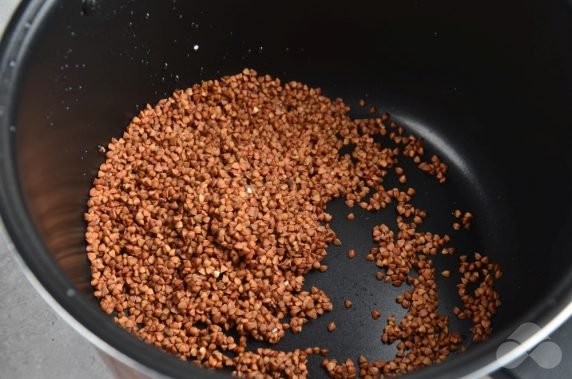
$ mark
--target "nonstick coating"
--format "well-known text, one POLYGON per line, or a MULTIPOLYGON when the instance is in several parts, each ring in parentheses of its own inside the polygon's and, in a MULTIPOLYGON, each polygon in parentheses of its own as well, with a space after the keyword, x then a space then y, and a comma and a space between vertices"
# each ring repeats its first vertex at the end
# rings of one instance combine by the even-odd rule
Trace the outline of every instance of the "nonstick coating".
MULTIPOLYGON (((502 265, 505 275, 497 284, 504 303, 493 323, 496 337, 443 365, 420 372, 430 377, 465 374, 493 360, 497 345, 523 321, 543 323, 569 301, 568 275, 571 267, 572 159, 569 153, 572 135, 567 107, 572 94, 571 11, 567 1, 484 1, 471 3, 454 1, 292 1, 281 3, 261 1, 83 1, 27 1, 10 28, 16 38, 3 41, 4 86, 0 146, 3 219, 24 261, 50 295, 85 328, 130 357, 171 376, 184 376, 198 371, 135 340, 101 313, 89 287, 89 267, 84 251, 82 216, 89 188, 102 159, 96 148, 121 134, 130 119, 147 103, 153 104, 176 89, 250 68, 287 80, 297 80, 321 88, 328 97, 344 97, 355 117, 367 116, 356 106, 360 97, 392 115, 401 125, 425 139, 430 151, 439 154, 451 166, 446 186, 405 164, 410 184, 418 190, 413 203, 430 213, 420 230, 452 234, 457 256, 435 257, 436 269, 456 271, 458 255, 479 251, 502 265), (457 208, 473 211, 475 218, 471 232, 453 232, 451 211, 457 208)), ((351 224, 344 219, 349 210, 341 200, 329 205, 342 246, 329 248, 327 273, 310 273, 306 281, 325 290, 332 298, 335 310, 306 326, 299 336, 289 334, 275 347, 286 349, 318 345, 329 348, 334 358, 391 358, 395 347, 382 345, 379 338, 388 315, 404 315, 394 298, 408 289, 376 281, 374 264, 364 259, 371 246, 371 226, 396 219, 392 210, 372 214, 356 209, 357 220, 351 224), (359 252, 351 262, 345 254, 350 247, 359 252), (326 324, 335 320, 337 332, 327 333, 326 324), (369 313, 378 308, 383 316, 375 322, 369 313), (342 307, 346 297, 355 303, 350 311, 342 307)), ((438 278, 441 311, 448 312, 458 304, 455 275, 449 279, 438 278)), ((452 319, 452 328, 468 336, 469 323, 452 319)), ((313 367, 311 377, 325 376, 313 367)))

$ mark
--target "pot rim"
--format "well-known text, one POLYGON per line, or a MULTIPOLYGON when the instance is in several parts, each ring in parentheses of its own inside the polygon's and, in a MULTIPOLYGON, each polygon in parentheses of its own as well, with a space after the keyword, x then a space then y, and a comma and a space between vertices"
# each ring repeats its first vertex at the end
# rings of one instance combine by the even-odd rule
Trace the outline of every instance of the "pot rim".
MULTIPOLYGON (((0 115, 0 181, 3 185, 0 195, 0 242, 4 243, 31 283, 55 312, 90 342, 105 353, 140 372, 151 377, 169 377, 178 378, 189 377, 222 378, 226 376, 221 373, 203 369, 187 363, 148 344, 141 341, 118 326, 93 303, 77 293, 74 287, 50 256, 30 218, 20 190, 16 169, 12 163, 15 159, 14 144, 17 128, 15 121, 15 111, 18 105, 18 86, 21 81, 28 49, 47 14, 55 7, 57 0, 24 0, 19 5, 3 35, 0 45, 0 115)), ((414 372, 406 377, 413 378, 458 377, 467 378, 480 378, 499 369, 525 354, 545 339, 572 316, 572 271, 559 281, 557 289, 509 326, 497 331, 488 341, 472 347, 466 352, 435 366, 414 372), (519 345, 501 356, 497 356, 497 349, 514 329, 525 322, 533 322, 540 326, 539 330, 519 345)))

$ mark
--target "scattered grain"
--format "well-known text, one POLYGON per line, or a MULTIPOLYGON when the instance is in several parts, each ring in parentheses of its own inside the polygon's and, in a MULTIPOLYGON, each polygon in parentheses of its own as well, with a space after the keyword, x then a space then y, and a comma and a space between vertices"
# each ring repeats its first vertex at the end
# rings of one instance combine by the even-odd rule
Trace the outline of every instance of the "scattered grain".
POLYGON ((489 338, 492 333, 492 328, 491 321, 501 303, 500 296, 495 289, 496 280, 502 277, 502 270, 500 265, 490 262, 488 257, 475 253, 471 260, 466 256, 460 256, 459 272, 461 275, 461 282, 457 285, 459 296, 463 305, 463 310, 456 306, 452 311, 460 319, 470 318, 474 324, 471 328, 473 342, 480 342, 489 338), (476 285, 473 291, 468 288, 470 284, 476 285))
POLYGON ((351 359, 348 359, 344 362, 339 363, 334 359, 325 359, 322 361, 322 365, 326 370, 330 378, 339 379, 353 379, 357 377, 357 371, 355 365, 351 359))
MULTIPOLYGON (((324 210, 330 200, 341 196, 351 208, 354 204, 373 212, 394 205, 398 213, 396 233, 384 224, 374 227, 373 236, 378 245, 366 257, 382 270, 375 277, 400 287, 405 281, 412 286, 399 301, 409 313, 399 322, 390 317, 381 340, 387 344, 399 340, 397 357, 389 362, 359 361, 361 371, 372 377, 402 373, 442 360, 459 346, 460 337, 448 331, 448 319, 437 312, 437 290, 430 256, 445 251, 449 237, 416 230, 427 214, 410 203, 416 190, 385 189, 380 183, 393 166, 401 184, 407 180, 402 169, 395 166, 400 154, 413 160, 421 170, 436 177, 441 184, 446 181, 447 165, 434 155, 427 161, 422 140, 408 134, 385 114, 365 120, 351 120, 348 107, 339 99, 333 100, 321 95, 321 91, 297 82, 284 83, 246 68, 240 74, 200 83, 147 107, 134 118, 121 138, 113 139, 104 153, 106 158, 95 178, 88 202, 86 240, 93 288, 103 310, 114 315, 115 322, 149 343, 202 366, 233 369, 236 376, 307 378, 307 354, 327 354, 327 349, 313 348, 283 352, 270 349, 246 350, 249 340, 277 343, 288 329, 299 334, 306 323, 334 309, 329 297, 319 289, 303 290, 305 274, 313 269, 325 272, 329 266, 322 264, 328 244, 342 245, 329 225, 333 217, 324 210), (374 136, 388 136, 398 147, 386 147, 374 141, 374 136), (351 156, 338 154, 340 147, 355 145, 351 156), (417 270, 419 276, 411 277, 410 270, 417 270)), ((350 378, 357 376, 354 362, 323 361, 331 377, 350 378)), ((471 309, 457 314, 484 320, 473 333, 489 333, 491 312, 482 314, 471 309)), ((502 272, 493 266, 488 276, 498 280, 502 272)), ((473 216, 467 212, 461 221, 467 229, 473 216)), ((327 328, 331 333, 337 327, 332 321, 327 328)), ((350 249, 347 256, 353 259, 356 250, 350 249)), ((494 291, 495 307, 501 304, 494 291)), ((482 266, 486 257, 478 256, 482 266)))

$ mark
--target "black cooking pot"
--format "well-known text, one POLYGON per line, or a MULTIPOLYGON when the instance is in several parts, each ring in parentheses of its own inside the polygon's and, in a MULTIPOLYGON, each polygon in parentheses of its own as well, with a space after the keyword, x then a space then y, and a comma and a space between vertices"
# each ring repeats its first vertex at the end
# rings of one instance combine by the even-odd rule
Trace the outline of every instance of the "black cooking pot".
MULTIPOLYGON (((495 333, 489 341, 471 346, 466 353, 452 356, 445 363, 416 372, 411 377, 479 377, 494 371, 536 345, 572 315, 572 134, 570 108, 572 97, 572 2, 563 0, 519 0, 466 2, 449 0, 342 1, 130 1, 28 0, 19 7, 4 37, 0 50, 0 209, 8 242, 39 291, 69 321, 94 344, 122 362, 150 376, 189 377, 217 377, 223 374, 202 370, 143 343, 114 324, 93 299, 83 237, 85 225, 82 220, 89 188, 103 157, 96 151, 124 128, 141 108, 196 82, 238 72, 247 67, 288 80, 297 80, 322 88, 327 96, 344 98, 353 106, 360 97, 393 115, 404 126, 426 139, 429 149, 440 154, 451 167, 446 187, 425 176, 416 180, 421 205, 429 210, 435 229, 451 227, 450 211, 456 207, 472 210, 476 217, 471 233, 458 238, 458 250, 470 254, 476 249, 502 264, 505 274, 497 286, 504 302, 494 322, 495 333), (517 327, 528 321, 540 327, 513 349, 496 350, 517 327)), ((373 358, 390 357, 392 352, 378 341, 384 322, 372 323, 371 316, 334 311, 307 326, 299 337, 286 337, 279 347, 325 344, 336 358, 355 357, 361 353, 373 358), (335 319, 350 332, 326 335, 324 324, 335 319)), ((342 254, 330 254, 326 259, 331 268, 328 274, 310 274, 309 280, 319 284, 336 301, 349 294, 358 302, 377 305, 385 316, 400 312, 393 299, 401 290, 375 281, 367 262, 349 266, 342 254)), ((338 235, 362 252, 369 248, 371 220, 349 226, 333 223, 338 235)), ((441 308, 448 309, 459 303, 454 282, 441 284, 441 308)), ((331 204, 334 214, 344 214, 343 205, 331 204)), ((466 331, 468 325, 454 320, 452 326, 466 331)), ((436 264, 453 265, 453 259, 436 264)))

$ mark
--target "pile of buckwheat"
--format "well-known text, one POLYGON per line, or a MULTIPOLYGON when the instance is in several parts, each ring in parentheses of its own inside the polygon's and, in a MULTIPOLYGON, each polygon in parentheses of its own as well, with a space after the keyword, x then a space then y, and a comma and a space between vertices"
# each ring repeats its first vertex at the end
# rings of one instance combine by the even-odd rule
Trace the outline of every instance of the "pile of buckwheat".
MULTIPOLYGON (((380 270, 375 277, 398 286, 407 282, 412 288, 396 299, 408 312, 401 321, 390 315, 380 341, 387 343, 398 341, 396 357, 389 361, 369 361, 363 356, 341 362, 325 358, 322 365, 332 378, 373 378, 404 373, 444 360, 450 353, 463 348, 460 334, 449 331, 449 317, 439 314, 436 275, 430 256, 454 253, 449 236, 417 231, 428 213, 413 206, 414 188, 384 188, 383 180, 394 171, 401 186, 407 183, 406 173, 398 164, 401 157, 413 160, 420 169, 444 184, 448 167, 435 155, 427 158, 421 141, 390 121, 389 115, 357 120, 349 118, 349 107, 340 99, 330 100, 318 90, 297 82, 284 83, 245 68, 243 73, 197 84, 147 108, 134 118, 121 138, 111 140, 88 200, 86 241, 94 291, 104 311, 113 315, 117 323, 142 339, 176 355, 206 367, 232 369, 237 376, 273 378, 306 378, 308 355, 329 353, 318 346, 285 353, 268 348, 251 351, 246 348, 249 340, 277 343, 288 330, 300 334, 303 325, 334 308, 326 293, 316 287, 304 290, 304 275, 311 270, 328 270, 322 263, 328 244, 341 244, 329 224, 333 217, 324 210, 331 199, 343 197, 348 205, 376 211, 392 206, 397 213, 398 231, 381 224, 373 229, 373 240, 379 245, 367 256, 380 270), (353 145, 352 153, 340 154, 341 147, 353 145), (389 140, 385 147, 376 138, 384 136, 389 140)), ((463 282, 458 286, 464 309, 454 309, 457 316, 473 319, 473 340, 482 341, 492 332, 490 321, 501 301, 493 286, 501 274, 500 267, 479 254, 472 263, 463 257, 460 268, 463 282), (472 293, 466 285, 480 280, 480 286, 472 293)), ((374 320, 383 314, 376 310, 371 312, 374 320)))

